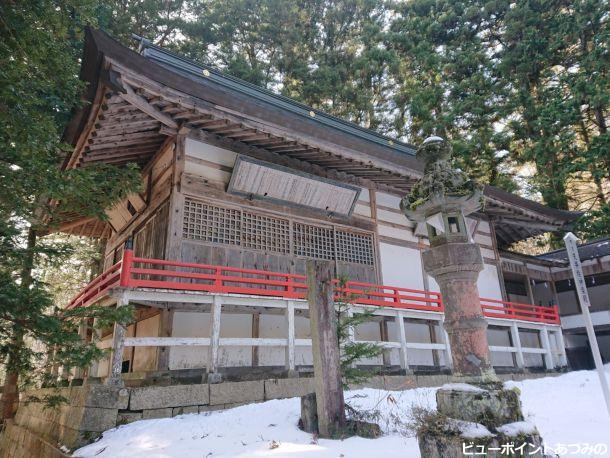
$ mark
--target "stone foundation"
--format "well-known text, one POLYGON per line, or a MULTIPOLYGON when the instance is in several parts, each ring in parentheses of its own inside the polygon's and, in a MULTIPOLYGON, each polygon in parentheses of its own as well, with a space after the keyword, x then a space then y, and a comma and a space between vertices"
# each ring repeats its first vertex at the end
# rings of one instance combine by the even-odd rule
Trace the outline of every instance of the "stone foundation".
POLYGON ((504 389, 501 383, 495 382, 476 386, 462 383, 447 384, 436 392, 437 412, 428 414, 419 425, 417 434, 421 455, 427 458, 458 458, 468 455, 482 455, 494 458, 503 456, 520 457, 529 456, 543 458, 542 440, 535 426, 524 420, 518 390, 504 389))
MULTIPOLYGON (((22 394, 20 407, 13 422, 9 422, 0 436, 0 456, 14 458, 47 457, 63 457, 60 446, 73 450, 92 442, 108 429, 142 419, 165 418, 185 414, 206 412, 230 408, 245 404, 275 399, 303 396, 314 391, 312 377, 284 378, 212 384, 188 384, 165 386, 145 386, 120 389, 97 384, 86 384, 82 386, 35 390, 22 394), (46 408, 40 400, 49 395, 61 395, 69 402, 56 408, 46 408)), ((450 381, 449 375, 389 375, 373 377, 366 383, 367 387, 390 390, 402 390, 428 386, 440 386, 450 381)), ((505 380, 520 380, 552 375, 542 373, 538 374, 504 374, 499 377, 505 380)))

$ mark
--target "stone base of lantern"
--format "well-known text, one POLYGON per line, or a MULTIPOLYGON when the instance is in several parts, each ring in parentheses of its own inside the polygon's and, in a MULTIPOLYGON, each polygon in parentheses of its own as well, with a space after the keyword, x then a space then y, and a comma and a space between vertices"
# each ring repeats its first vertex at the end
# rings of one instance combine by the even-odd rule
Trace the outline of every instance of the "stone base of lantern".
POLYGON ((518 390, 506 390, 498 383, 483 384, 478 386, 461 383, 447 384, 437 391, 437 411, 426 415, 419 419, 417 435, 421 456, 428 458, 457 458, 469 455, 477 455, 491 457, 510 457, 528 456, 541 458, 545 456, 541 438, 535 426, 524 420, 518 390))

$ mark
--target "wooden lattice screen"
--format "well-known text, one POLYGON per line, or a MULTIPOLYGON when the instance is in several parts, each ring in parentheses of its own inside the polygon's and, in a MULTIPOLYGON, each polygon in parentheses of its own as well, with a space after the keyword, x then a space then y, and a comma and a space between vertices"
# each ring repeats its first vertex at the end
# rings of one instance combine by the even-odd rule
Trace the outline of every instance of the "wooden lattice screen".
POLYGON ((330 260, 335 259, 334 237, 332 228, 318 226, 300 223, 295 223, 293 228, 294 238, 294 255, 318 259, 325 259, 330 260))
POLYGON ((373 243, 372 235, 337 230, 335 233, 336 239, 336 253, 337 260, 342 261, 361 264, 372 265, 374 264, 374 257, 372 249, 373 243))
POLYGON ((334 260, 373 266, 375 260, 372 234, 348 231, 328 226, 314 225, 239 209, 227 208, 192 199, 186 197, 184 209, 183 238, 227 245, 236 245, 251 249, 318 259, 334 260))

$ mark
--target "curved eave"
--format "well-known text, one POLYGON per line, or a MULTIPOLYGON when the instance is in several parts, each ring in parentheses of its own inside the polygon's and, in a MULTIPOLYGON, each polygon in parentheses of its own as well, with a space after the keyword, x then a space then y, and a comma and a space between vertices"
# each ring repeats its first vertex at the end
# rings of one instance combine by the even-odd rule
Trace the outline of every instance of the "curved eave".
MULTIPOLYGON (((75 113, 64 134, 64 141, 75 146, 73 154, 67 158, 64 166, 78 167, 94 162, 121 164, 135 161, 143 167, 166 140, 173 138, 179 129, 187 128, 196 137, 220 147, 317 174, 404 196, 423 171, 423 165, 417 161, 412 147, 251 85, 245 82, 192 62, 151 45, 144 45, 144 55, 134 52, 99 30, 87 29, 80 78, 88 84, 84 95, 85 103, 75 113), (126 124, 122 120, 126 117, 131 120, 126 124)), ((488 185, 485 190, 486 207, 482 213, 494 224, 499 246, 503 247, 540 233, 566 229, 581 213, 553 209, 488 185)))

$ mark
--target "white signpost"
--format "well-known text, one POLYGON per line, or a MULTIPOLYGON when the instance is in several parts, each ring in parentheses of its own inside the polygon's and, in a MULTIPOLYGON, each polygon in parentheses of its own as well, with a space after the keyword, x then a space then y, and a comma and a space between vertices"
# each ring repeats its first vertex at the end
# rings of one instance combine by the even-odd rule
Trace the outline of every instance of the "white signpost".
POLYGON ((569 232, 564 236, 564 241, 569 259, 580 304, 583 317, 595 364, 600 380, 608 412, 610 416, 610 392, 602 361, 589 310, 590 303, 577 245, 577 238, 573 233, 569 232))

